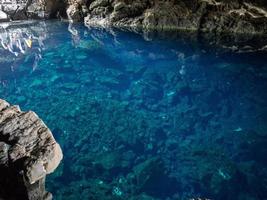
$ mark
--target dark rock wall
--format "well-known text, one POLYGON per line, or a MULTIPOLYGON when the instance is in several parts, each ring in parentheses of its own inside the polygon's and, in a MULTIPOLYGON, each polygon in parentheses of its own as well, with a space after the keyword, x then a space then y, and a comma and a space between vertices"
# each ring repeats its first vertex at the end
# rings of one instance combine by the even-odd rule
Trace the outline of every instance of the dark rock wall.
POLYGON ((216 32, 250 33, 258 33, 262 34, 267 32, 267 20, 266 3, 263 1, 244 1, 240 0, 233 1, 221 0, 223 1, 207 0, 197 0, 187 1, 183 0, 169 1, 158 1, 154 0, 136 1, 114 0, 110 1, 102 0, 94 0, 89 7, 89 14, 85 19, 86 24, 91 25, 109 25, 123 27, 127 26, 134 27, 139 27, 143 29, 180 29, 199 30, 203 31, 216 32))
MULTIPOLYGON (((8 1, 2 2, 0 0, 0 11, 6 14, 7 14, 7 19, 6 17, 5 21, 16 20, 37 19, 47 19, 55 17, 57 13, 63 9, 64 7, 64 2, 60 0, 22 0, 18 2, 19 1, 10 1, 6 0, 8 1)), ((2 21, 4 20, 3 18, 2 21)))
POLYGON ((0 4, 2 12, 6 13, 11 20, 34 18, 48 18, 55 17, 68 18, 72 21, 82 21, 85 19, 86 24, 92 26, 105 26, 128 27, 147 29, 175 29, 198 30, 205 32, 218 32, 243 33, 250 34, 252 33, 263 34, 267 33, 267 3, 263 0, 203 0, 171 0, 167 1, 159 0, 46 0, 42 1, 38 0, 24 0, 18 5, 2 3, 0 4))

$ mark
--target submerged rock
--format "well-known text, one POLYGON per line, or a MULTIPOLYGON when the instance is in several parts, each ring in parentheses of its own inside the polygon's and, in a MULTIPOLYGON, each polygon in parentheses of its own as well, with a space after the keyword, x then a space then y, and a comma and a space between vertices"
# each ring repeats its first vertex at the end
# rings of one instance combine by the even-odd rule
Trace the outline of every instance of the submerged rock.
POLYGON ((137 193, 141 193, 139 194, 145 193, 150 195, 154 197, 165 197, 169 195, 173 195, 177 190, 178 189, 178 185, 176 179, 169 177, 168 173, 167 173, 165 168, 164 163, 159 157, 153 157, 139 164, 133 168, 133 174, 130 174, 129 177, 133 177, 133 182, 137 183, 136 184, 136 187, 137 193))
POLYGON ((52 173, 57 167, 62 159, 62 152, 60 146, 55 140, 52 134, 43 122, 33 111, 26 112, 22 112, 18 106, 10 106, 5 100, 0 100, 0 187, 0 199, 29 199, 34 200, 51 199, 52 195, 45 190, 45 180, 46 174, 52 173))

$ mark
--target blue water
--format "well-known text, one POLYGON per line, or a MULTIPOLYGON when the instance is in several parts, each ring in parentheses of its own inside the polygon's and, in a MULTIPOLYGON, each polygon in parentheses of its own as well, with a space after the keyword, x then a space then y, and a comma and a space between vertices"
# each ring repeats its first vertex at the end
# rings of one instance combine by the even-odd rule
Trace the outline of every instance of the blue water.
MULTIPOLYGON (((8 34, 22 30, 15 36, 24 41, 33 36, 32 45, 22 42, 23 52, 16 45, 11 51, 0 46, 0 97, 14 104, 19 104, 23 110, 34 110, 46 123, 63 149, 64 160, 55 172, 47 178, 47 189, 52 192, 55 200, 81 199, 100 200, 187 200, 200 197, 217 200, 267 200, 267 72, 266 53, 235 54, 222 51, 218 48, 201 44, 195 40, 190 39, 191 33, 173 34, 177 37, 160 36, 146 37, 134 32, 108 29, 87 28, 81 24, 70 25, 63 22, 32 22, 27 24, 22 23, 5 28, 8 34)), ((5 33, 4 28, 0 29, 0 35, 5 33)))

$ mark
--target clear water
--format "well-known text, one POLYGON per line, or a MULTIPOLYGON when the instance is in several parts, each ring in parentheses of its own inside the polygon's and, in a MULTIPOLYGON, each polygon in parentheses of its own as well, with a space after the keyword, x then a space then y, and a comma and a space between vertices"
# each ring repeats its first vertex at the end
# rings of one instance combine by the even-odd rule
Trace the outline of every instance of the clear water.
MULTIPOLYGON (((69 25, 62 22, 34 22, 27 24, 19 24, 5 28, 9 33, 21 31, 15 36, 28 43, 22 42, 23 53, 16 45, 11 51, 0 47, 0 97, 14 104, 19 104, 23 110, 33 110, 45 121, 62 147, 64 154, 64 160, 55 172, 47 178, 47 187, 57 200, 78 199, 103 200, 119 199, 144 200, 186 200, 199 197, 222 200, 267 200, 267 66, 265 53, 243 54, 218 53, 216 49, 211 48, 202 49, 200 45, 189 37, 181 37, 144 39, 141 35, 127 31, 90 29, 80 24, 69 25), (28 40, 30 35, 34 36, 30 45, 28 40)), ((3 40, 5 32, 3 27, 1 31, 3 40)))

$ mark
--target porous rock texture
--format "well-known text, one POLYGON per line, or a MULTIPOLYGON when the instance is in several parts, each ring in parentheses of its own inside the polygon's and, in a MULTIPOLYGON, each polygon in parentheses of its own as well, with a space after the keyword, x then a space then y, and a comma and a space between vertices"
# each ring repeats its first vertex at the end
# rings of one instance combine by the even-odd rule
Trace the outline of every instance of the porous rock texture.
POLYGON ((22 112, 18 106, 11 106, 5 101, 0 99, 0 200, 18 199, 25 200, 23 199, 35 200, 52 199, 52 196, 49 192, 45 191, 45 180, 46 174, 52 173, 56 169, 63 157, 61 149, 59 145, 55 140, 51 132, 40 118, 33 111, 26 112, 22 112))
POLYGON ((109 25, 121 27, 138 27, 144 29, 167 29, 183 29, 219 32, 244 33, 261 33, 259 34, 267 33, 267 2, 263 0, 179 0, 170 0, 166 1, 160 0, 93 0, 89 6, 89 13, 84 22, 89 25, 109 25))
POLYGON ((66 12, 68 19, 75 22, 82 21, 85 19, 83 18, 87 16, 89 11, 88 9, 88 5, 87 0, 68 0, 66 3, 66 12))
MULTIPOLYGON (((36 19, 47 19, 52 18, 56 16, 58 12, 64 9, 64 2, 60 0, 16 0, 18 1, 11 0, 7 0, 3 1, 0 0, 0 13, 2 13, 2 15, 6 15, 5 20, 6 21, 15 20, 36 19)), ((4 17, 3 16, 2 21, 4 21, 4 17)), ((1 21, 1 16, 0 19, 1 21)))
POLYGON ((267 34, 267 4, 266 0, 20 0, 19 3, 7 4, 0 1, 0 20, 5 20, 9 19, 13 20, 35 18, 42 18, 65 17, 73 21, 84 21, 88 25, 125 27, 145 29, 172 29, 195 30, 205 32, 215 32, 242 33, 249 34, 253 33, 262 34, 267 34))

